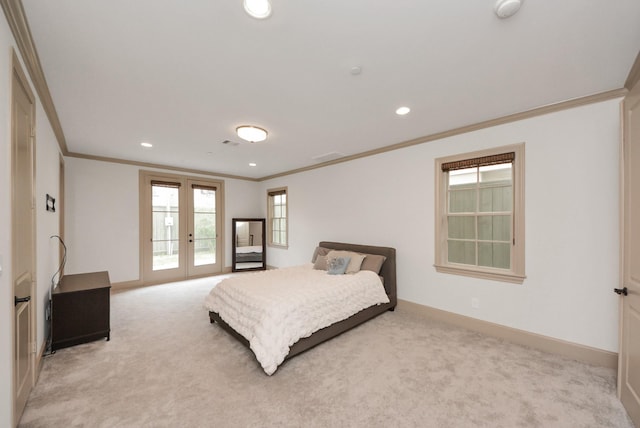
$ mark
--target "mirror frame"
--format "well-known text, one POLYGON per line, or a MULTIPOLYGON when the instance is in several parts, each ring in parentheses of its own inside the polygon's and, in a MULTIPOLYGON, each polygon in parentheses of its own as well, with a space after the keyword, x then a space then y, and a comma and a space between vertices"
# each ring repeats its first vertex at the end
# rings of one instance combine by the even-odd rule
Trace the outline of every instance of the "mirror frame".
POLYGON ((232 218, 232 272, 240 272, 262 270, 266 270, 267 265, 266 262, 266 222, 264 218, 232 218), (237 266, 236 256, 237 238, 236 234, 237 232, 237 222, 260 222, 262 230, 261 236, 262 240, 262 266, 238 269, 237 266))

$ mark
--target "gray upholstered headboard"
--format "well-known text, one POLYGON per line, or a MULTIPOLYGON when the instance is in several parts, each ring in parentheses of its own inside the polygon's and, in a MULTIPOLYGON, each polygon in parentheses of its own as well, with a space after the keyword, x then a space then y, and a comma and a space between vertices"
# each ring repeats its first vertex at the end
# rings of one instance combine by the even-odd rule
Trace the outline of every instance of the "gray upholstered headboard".
POLYGON ((396 270, 396 252, 395 248, 364 245, 344 243, 324 241, 321 241, 318 245, 321 247, 339 250, 348 250, 363 253, 381 255, 385 256, 386 259, 381 268, 380 274, 384 279, 384 285, 392 305, 394 308, 397 303, 396 270))

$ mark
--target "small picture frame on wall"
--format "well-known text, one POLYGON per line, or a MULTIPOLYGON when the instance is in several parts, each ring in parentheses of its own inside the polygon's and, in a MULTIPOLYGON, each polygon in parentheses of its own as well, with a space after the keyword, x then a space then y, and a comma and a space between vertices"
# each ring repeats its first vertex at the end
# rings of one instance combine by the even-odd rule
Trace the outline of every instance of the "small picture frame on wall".
POLYGON ((55 198, 54 198, 48 194, 46 194, 46 211, 53 212, 55 212, 55 198))

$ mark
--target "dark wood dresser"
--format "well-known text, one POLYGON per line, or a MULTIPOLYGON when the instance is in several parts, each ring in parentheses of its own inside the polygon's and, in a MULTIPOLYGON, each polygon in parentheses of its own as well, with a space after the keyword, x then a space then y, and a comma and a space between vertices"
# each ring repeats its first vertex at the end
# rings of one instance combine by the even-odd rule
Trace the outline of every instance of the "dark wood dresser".
POLYGON ((57 288, 52 292, 52 351, 71 346, 104 338, 110 340, 110 290, 111 286, 108 271, 89 273, 64 275, 57 288))

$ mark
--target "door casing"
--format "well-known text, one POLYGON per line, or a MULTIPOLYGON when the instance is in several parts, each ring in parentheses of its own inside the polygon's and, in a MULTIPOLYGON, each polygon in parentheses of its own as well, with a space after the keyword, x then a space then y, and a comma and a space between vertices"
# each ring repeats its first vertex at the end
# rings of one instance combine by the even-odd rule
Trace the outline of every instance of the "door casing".
POLYGON ((14 296, 21 297, 28 293, 30 301, 13 306, 12 323, 12 351, 13 417, 14 426, 18 424, 28 397, 36 378, 35 340, 36 336, 37 314, 33 308, 37 300, 36 289, 36 247, 35 190, 36 178, 35 149, 35 98, 15 52, 13 51, 12 99, 11 136, 11 187, 12 191, 11 200, 12 290, 14 296), (18 243, 27 245, 25 252, 29 260, 24 265, 19 255, 18 243), (24 142, 25 153, 19 154, 21 141, 24 142), (21 121, 19 115, 24 115, 26 124, 21 121), (23 326, 22 322, 28 322, 27 327, 23 326), (26 358, 25 362, 20 361, 22 356, 26 358), (22 380, 17 377, 24 373, 22 380))
POLYGON ((144 285, 175 281, 212 275, 222 273, 224 266, 224 181, 204 178, 141 170, 139 174, 140 216, 140 275, 141 281, 144 285), (152 271, 150 253, 152 249, 151 237, 152 229, 150 218, 151 184, 153 180, 180 183, 181 189, 179 204, 186 207, 190 200, 186 192, 190 190, 190 183, 215 186, 217 190, 216 222, 217 238, 217 262, 213 269, 200 268, 196 267, 191 269, 187 266, 187 219, 181 219, 179 229, 180 238, 179 253, 180 266, 185 268, 177 271, 172 269, 165 271, 152 271))

